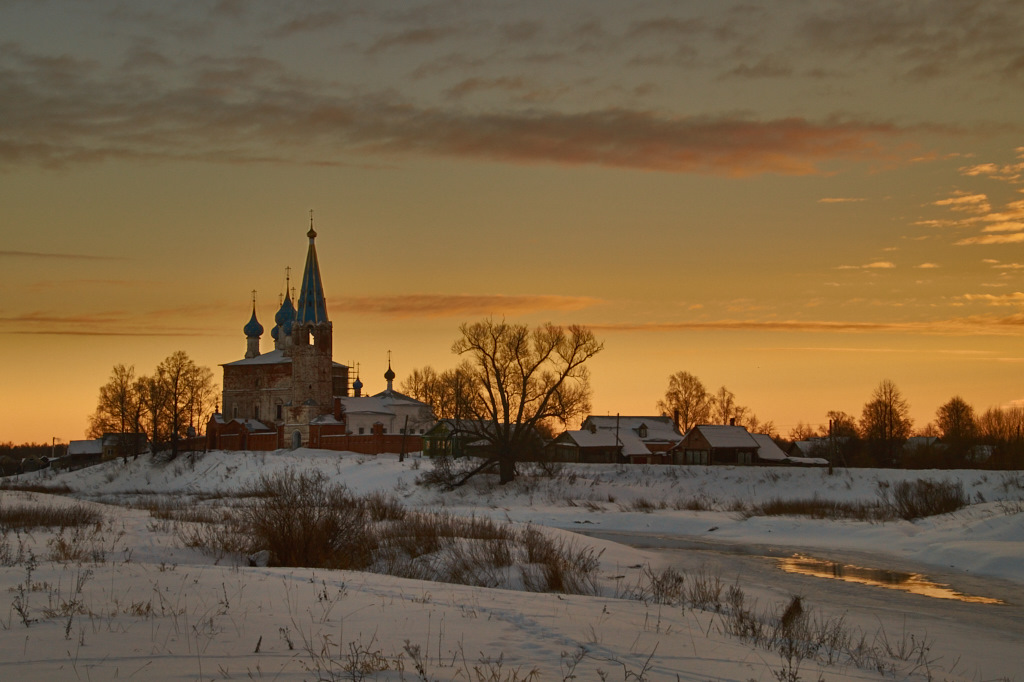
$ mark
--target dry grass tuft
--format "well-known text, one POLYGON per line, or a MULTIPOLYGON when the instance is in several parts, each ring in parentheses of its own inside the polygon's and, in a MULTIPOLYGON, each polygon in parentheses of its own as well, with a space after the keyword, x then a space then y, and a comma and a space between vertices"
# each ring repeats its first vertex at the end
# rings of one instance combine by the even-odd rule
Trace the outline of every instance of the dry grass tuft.
POLYGON ((36 505, 24 504, 4 505, 0 504, 0 528, 7 530, 28 530, 36 528, 71 528, 83 526, 97 526, 103 523, 104 517, 100 512, 82 505, 36 505))

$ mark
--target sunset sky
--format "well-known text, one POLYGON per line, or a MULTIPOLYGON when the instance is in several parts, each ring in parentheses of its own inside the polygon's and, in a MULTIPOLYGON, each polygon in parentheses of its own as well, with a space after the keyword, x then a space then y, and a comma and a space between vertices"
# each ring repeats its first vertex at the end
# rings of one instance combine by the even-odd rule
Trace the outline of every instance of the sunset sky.
POLYGON ((0 0, 0 442, 82 439, 99 389, 119 362, 145 375, 176 349, 213 368, 243 357, 253 288, 266 349, 287 265, 301 278, 310 208, 315 211, 318 250, 339 363, 357 364, 369 392, 382 390, 389 349, 400 381, 416 366, 453 367, 458 324, 491 316, 515 321, 589 324, 606 345, 592 364, 595 414, 652 414, 672 372, 689 370, 713 390, 722 385, 783 435, 799 422, 821 425, 830 409, 858 415, 880 380, 892 379, 910 403, 916 427, 926 426, 940 404, 959 394, 979 411, 1024 400, 1024 14, 1018 0, 983 2, 537 2, 98 2, 0 0))

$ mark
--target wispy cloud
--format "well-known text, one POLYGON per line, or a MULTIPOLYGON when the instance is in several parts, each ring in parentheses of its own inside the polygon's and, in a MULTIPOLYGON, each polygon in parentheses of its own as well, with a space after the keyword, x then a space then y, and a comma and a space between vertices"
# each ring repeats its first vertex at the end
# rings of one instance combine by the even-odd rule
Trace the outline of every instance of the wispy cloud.
POLYGON ((746 320, 730 319, 707 321, 648 323, 618 323, 589 325, 593 330, 608 332, 650 333, 700 331, 819 333, 850 334, 880 334, 975 335, 1018 335, 1024 332, 1024 313, 1004 317, 978 316, 929 321, 909 322, 824 321, 818 320, 746 320))
MULTIPOLYGON (((956 190, 946 198, 934 201, 929 205, 950 211, 947 218, 923 218, 913 223, 923 227, 965 229, 979 230, 977 235, 959 238, 953 243, 958 246, 1016 244, 1024 242, 1024 200, 1007 201, 1000 207, 994 208, 989 193, 976 191, 956 190)), ((962 176, 997 182, 1002 185, 1014 186, 1018 181, 1020 172, 1024 170, 1024 163, 1014 164, 1000 164, 987 162, 959 169, 962 176)), ((1024 159, 1024 146, 1013 150, 1017 158, 1024 159)))
POLYGON ((965 238, 953 243, 958 246, 971 245, 987 245, 1010 244, 1015 244, 1024 242, 1024 231, 1012 234, 991 234, 965 238))
POLYGON ((859 2, 823 6, 810 12, 801 22, 799 36, 809 44, 831 54, 842 53, 864 59, 885 55, 898 70, 894 75, 911 80, 930 80, 964 72, 1016 80, 1024 69, 1024 53, 1019 38, 1024 30, 1024 17, 1012 2, 979 4, 966 11, 961 5, 934 0, 911 3, 894 3, 883 0, 864 0, 859 2))
POLYGON ((459 31, 453 27, 444 26, 440 27, 419 27, 384 36, 376 40, 367 50, 367 54, 375 54, 396 49, 433 45, 454 35, 459 31))
POLYGON ((38 281, 25 285, 25 289, 31 291, 44 291, 56 289, 66 290, 75 289, 79 287, 93 286, 98 287, 114 287, 119 288, 130 287, 137 288, 142 286, 146 283, 138 280, 96 279, 81 278, 68 280, 60 279, 50 279, 38 281))
POLYGON ((854 197, 826 197, 818 199, 818 203, 832 204, 839 203, 853 203, 866 201, 866 198, 854 197))
POLYGON ((837 269, 844 270, 865 269, 869 270, 884 269, 892 269, 897 268, 895 264, 889 261, 876 261, 861 265, 841 265, 837 267, 837 269))
POLYGON ((941 200, 936 201, 933 205, 937 206, 948 207, 950 210, 977 213, 985 213, 991 210, 991 206, 989 202, 988 197, 984 194, 971 194, 966 192, 956 191, 951 197, 941 200))
POLYGON ((971 302, 982 302, 994 306, 1019 306, 1024 304, 1024 293, 1018 291, 1013 293, 1001 295, 983 294, 967 294, 962 297, 965 300, 971 302))
POLYGON ((545 311, 562 311, 579 310, 599 304, 600 300, 596 298, 552 295, 472 295, 416 294, 372 297, 351 297, 331 300, 330 305, 331 312, 369 314, 400 318, 420 317, 424 318, 455 317, 467 315, 488 315, 521 314, 545 311))
MULTIPOLYGON (((229 163, 350 164, 353 156, 422 155, 529 164, 590 165, 669 172, 746 176, 768 173, 804 175, 823 172, 823 165, 836 160, 875 160, 895 154, 888 146, 912 132, 892 123, 843 118, 814 121, 802 118, 756 119, 737 115, 675 116, 643 110, 611 109, 572 112, 532 109, 493 112, 422 107, 391 94, 352 96, 333 95, 320 84, 298 80, 273 61, 259 57, 193 60, 188 84, 155 88, 153 79, 129 73, 106 79, 88 63, 42 59, 10 45, 0 52, 0 95, 5 126, 0 133, 0 165, 31 164, 57 166, 114 159, 185 159, 229 163)), ((517 85, 511 81, 464 83, 464 88, 517 85)), ((387 45, 418 40, 415 34, 381 40, 387 45)))
POLYGON ((125 260, 125 257, 117 256, 104 256, 88 254, 78 254, 26 251, 0 250, 0 258, 35 259, 74 260, 102 261, 125 260))

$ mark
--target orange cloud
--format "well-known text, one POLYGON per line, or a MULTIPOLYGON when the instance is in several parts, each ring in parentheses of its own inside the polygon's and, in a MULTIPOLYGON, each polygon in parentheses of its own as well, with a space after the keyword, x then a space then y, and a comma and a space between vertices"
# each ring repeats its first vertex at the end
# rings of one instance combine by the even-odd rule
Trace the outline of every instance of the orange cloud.
POLYGON ((966 245, 984 245, 1007 244, 1012 244, 1024 242, 1024 232, 1010 234, 993 234, 975 237, 971 237, 959 240, 954 244, 959 246, 966 245))
POLYGON ((979 213, 985 213, 991 211, 991 206, 985 194, 971 194, 959 191, 949 198, 934 202, 934 206, 945 206, 955 211, 959 211, 979 213))
POLYGON ((994 306, 1014 306, 1024 304, 1024 293, 1020 292, 1014 292, 1014 293, 1002 295, 982 294, 967 294, 962 297, 965 300, 972 302, 984 302, 994 306))
POLYGON ((401 318, 418 317, 434 318, 443 317, 454 317, 466 315, 519 314, 555 310, 561 311, 578 310, 598 304, 601 300, 593 298, 551 295, 466 295, 416 294, 373 297, 354 297, 332 300, 330 306, 331 312, 370 314, 401 318))
POLYGON ((841 270, 866 269, 892 269, 896 267, 894 263, 887 261, 878 261, 858 266, 848 265, 842 265, 835 268, 841 270))

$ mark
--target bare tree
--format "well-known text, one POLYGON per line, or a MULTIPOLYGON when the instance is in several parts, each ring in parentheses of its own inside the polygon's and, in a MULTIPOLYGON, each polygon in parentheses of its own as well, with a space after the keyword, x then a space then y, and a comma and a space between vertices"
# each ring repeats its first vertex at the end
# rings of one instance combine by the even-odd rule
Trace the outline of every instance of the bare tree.
POLYGON ((100 387, 96 410, 90 417, 90 426, 86 433, 88 438, 99 438, 105 433, 126 433, 137 428, 138 396, 134 389, 135 383, 135 367, 119 364, 114 366, 109 382, 100 387))
POLYGON ((459 366, 439 373, 430 366, 426 366, 421 369, 414 369, 410 375, 401 385, 401 391, 411 397, 430 405, 437 419, 462 419, 467 413, 465 407, 471 401, 472 368, 469 364, 464 363, 459 366))
POLYGON ((213 372, 209 367, 197 365, 193 363, 190 371, 185 376, 185 404, 188 417, 187 427, 194 429, 194 433, 202 433, 204 427, 217 408, 220 395, 218 388, 213 379, 213 372))
MULTIPOLYGON (((528 450, 539 426, 555 421, 565 424, 590 410, 589 372, 584 364, 604 348, 589 329, 574 325, 565 328, 548 323, 531 329, 525 325, 488 320, 460 326, 461 337, 452 345, 452 351, 467 358, 461 378, 467 381, 466 415, 478 426, 476 435, 490 444, 493 455, 483 467, 498 464, 500 484, 511 482, 516 477, 516 463, 521 453, 528 450)), ((461 482, 466 480, 481 468, 468 473, 461 482)))
POLYGON ((857 438, 858 434, 856 418, 846 412, 834 410, 829 410, 826 415, 828 422, 822 425, 819 429, 819 435, 823 437, 852 438, 857 438))
POLYGON ((730 421, 740 415, 746 409, 737 405, 735 399, 735 394, 724 386, 721 386, 711 399, 710 416, 713 423, 728 425, 730 421))
POLYGON ((215 393, 212 371, 208 368, 199 366, 183 351, 176 351, 158 365, 156 374, 163 385, 166 396, 167 415, 169 422, 167 430, 171 445, 171 458, 177 457, 178 451, 179 439, 187 433, 188 426, 195 426, 195 419, 201 419, 208 409, 215 393))
POLYGON ((870 401, 864 406, 860 423, 861 435, 875 453, 879 464, 891 467, 897 463, 899 450, 911 433, 912 421, 909 415, 909 405, 892 380, 883 380, 875 390, 870 401))
POLYGON ((791 429, 788 435, 788 439, 795 442, 800 441, 807 441, 815 437, 815 432, 811 426, 802 422, 800 422, 791 429))
POLYGON ((677 428, 684 433, 694 426, 708 421, 710 409, 710 395, 702 382, 694 375, 685 371, 679 371, 669 376, 668 387, 663 400, 659 400, 656 407, 661 414, 672 418, 677 428))
POLYGON ((167 411, 167 396, 166 387, 157 374, 153 376, 142 376, 136 381, 135 388, 140 409, 140 429, 149 434, 149 440, 155 454, 160 443, 164 442, 165 430, 165 415, 167 411))

